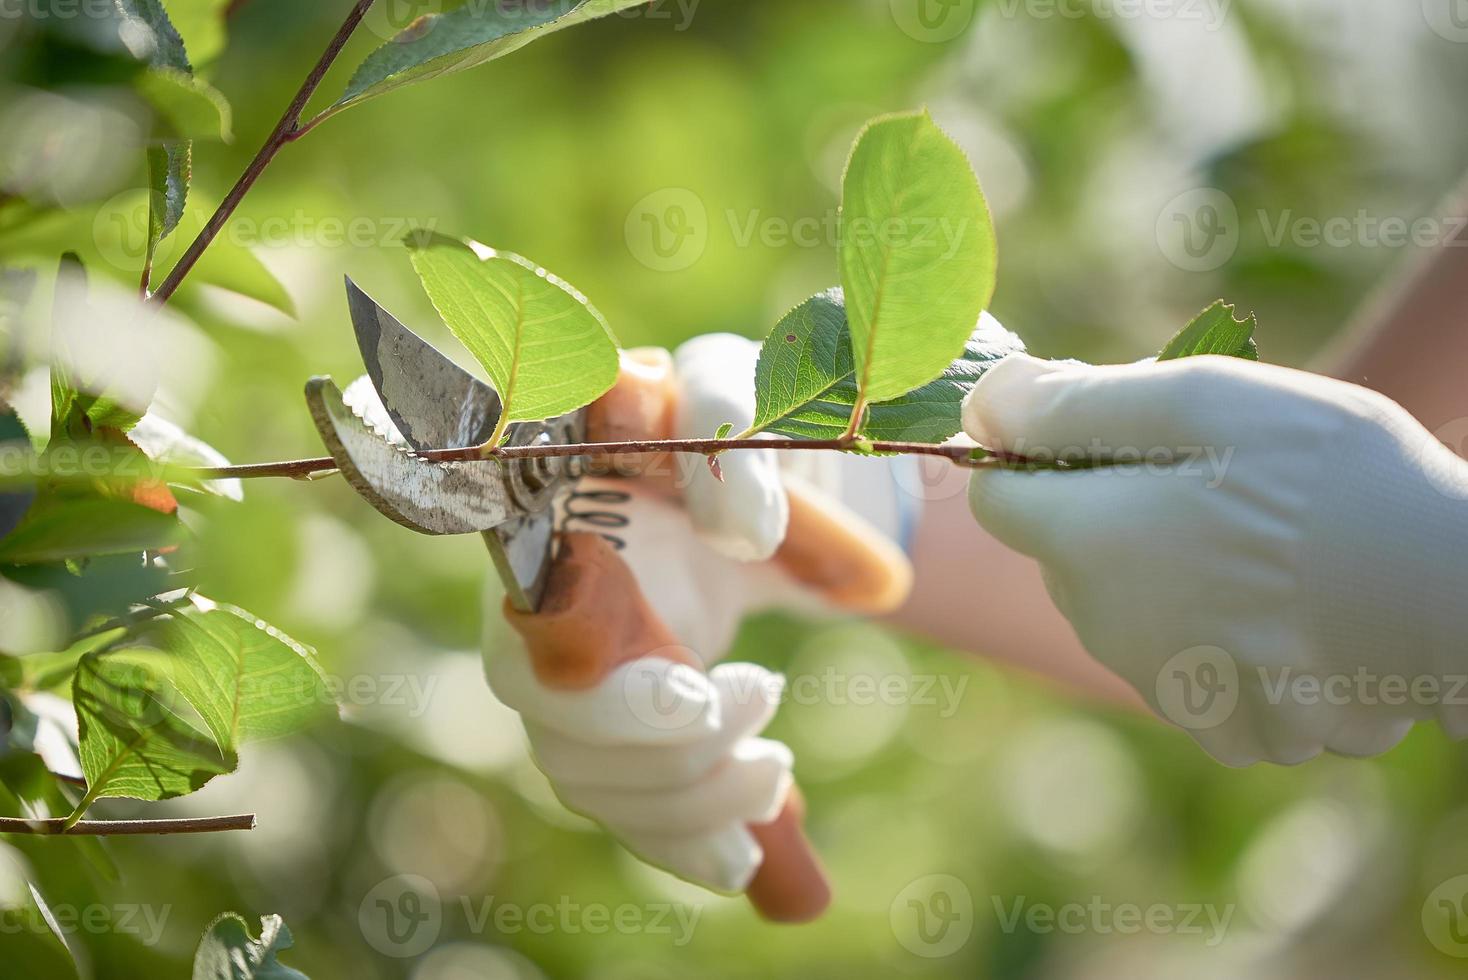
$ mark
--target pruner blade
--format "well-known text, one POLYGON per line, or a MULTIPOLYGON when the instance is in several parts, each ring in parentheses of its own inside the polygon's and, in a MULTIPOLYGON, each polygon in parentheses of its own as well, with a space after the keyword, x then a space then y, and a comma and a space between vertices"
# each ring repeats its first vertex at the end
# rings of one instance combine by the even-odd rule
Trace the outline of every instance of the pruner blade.
MULTIPOLYGON (((498 395, 419 337, 348 280, 348 300, 368 375, 341 392, 331 378, 314 377, 305 389, 311 415, 334 461, 351 486, 385 516, 418 532, 437 535, 482 533, 513 606, 531 613, 538 608, 555 547, 555 503, 582 474, 579 458, 500 461, 434 462, 419 454, 427 450, 465 448, 482 444, 497 424, 502 407, 498 395)), ((583 442, 586 416, 583 411, 541 423, 512 424, 507 445, 583 442)))

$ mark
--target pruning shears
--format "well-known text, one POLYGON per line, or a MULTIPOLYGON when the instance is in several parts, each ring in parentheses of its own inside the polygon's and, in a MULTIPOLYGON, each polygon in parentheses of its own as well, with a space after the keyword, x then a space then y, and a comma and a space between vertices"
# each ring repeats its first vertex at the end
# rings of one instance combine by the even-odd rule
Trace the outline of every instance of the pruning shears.
MULTIPOLYGON (((699 666, 648 604, 632 574, 610 543, 597 534, 562 530, 557 515, 588 467, 581 456, 437 462, 422 453, 482 446, 495 430, 503 408, 498 394, 423 340, 348 279, 348 306, 367 373, 342 391, 328 376, 311 378, 305 391, 312 418, 337 467, 349 484, 384 516, 417 532, 434 535, 482 534, 506 592, 505 615, 525 639, 538 677, 551 686, 573 690, 592 687, 619 665, 651 654, 699 666)), ((747 892, 762 916, 775 921, 805 921, 821 914, 831 898, 825 876, 802 829, 803 803, 794 789, 789 802, 774 822, 749 828, 764 850, 764 861, 747 892)), ((584 444, 587 408, 551 420, 511 424, 505 446, 584 444)))

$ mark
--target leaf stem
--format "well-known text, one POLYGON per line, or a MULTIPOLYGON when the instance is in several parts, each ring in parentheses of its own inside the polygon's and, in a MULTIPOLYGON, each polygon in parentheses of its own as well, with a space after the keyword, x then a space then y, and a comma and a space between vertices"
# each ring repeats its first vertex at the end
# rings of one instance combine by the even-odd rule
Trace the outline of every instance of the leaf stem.
POLYGON ((25 834, 55 836, 124 836, 208 833, 254 829, 256 822, 254 813, 228 816, 170 819, 102 821, 70 821, 57 818, 40 820, 6 817, 0 817, 0 834, 25 834))
MULTIPOLYGON (((843 438, 824 440, 735 438, 643 441, 502 447, 487 450, 480 447, 423 451, 414 455, 428 462, 476 462, 555 457, 633 455, 676 453, 706 456, 731 450, 748 449, 787 451, 842 451, 851 449, 851 443, 843 438)), ((873 441, 869 446, 873 453, 929 456, 947 459, 957 465, 970 468, 988 465, 1032 465, 1034 461, 1013 454, 971 447, 918 443, 873 441)), ((202 480, 275 478, 282 477, 301 479, 336 469, 336 462, 328 457, 184 471, 202 480)))
POLYGON ((866 412, 867 404, 865 396, 859 395, 856 400, 846 429, 837 440, 847 446, 854 442, 858 436, 866 412))
POLYGON ((159 306, 167 303, 210 245, 224 228, 244 198, 282 148, 304 133, 300 127, 302 114, 318 87, 375 0, 357 0, 352 9, 264 144, 216 211, 163 283, 149 300, 159 306))

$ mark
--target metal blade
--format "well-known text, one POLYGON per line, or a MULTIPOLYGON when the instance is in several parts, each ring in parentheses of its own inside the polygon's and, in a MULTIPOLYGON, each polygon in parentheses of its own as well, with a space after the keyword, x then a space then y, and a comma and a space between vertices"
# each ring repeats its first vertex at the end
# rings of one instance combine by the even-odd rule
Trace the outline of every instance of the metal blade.
POLYGON ((348 278, 346 282, 350 312, 364 363, 388 413, 409 444, 416 449, 457 448, 480 445, 490 438, 501 413, 501 402, 495 390, 469 374, 394 317, 348 278))
POLYGON ((330 453, 348 482, 383 514, 398 523, 423 533, 439 535, 475 533, 489 530, 525 513, 523 507, 512 499, 506 475, 508 468, 490 462, 432 463, 385 441, 345 405, 340 391, 330 378, 316 377, 307 383, 306 394, 311 415, 330 453))

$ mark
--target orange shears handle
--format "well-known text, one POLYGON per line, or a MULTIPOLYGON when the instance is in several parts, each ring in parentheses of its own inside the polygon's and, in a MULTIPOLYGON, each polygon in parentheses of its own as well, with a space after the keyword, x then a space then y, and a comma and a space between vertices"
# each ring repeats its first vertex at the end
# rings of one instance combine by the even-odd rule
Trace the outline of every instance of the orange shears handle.
MULTIPOLYGON (((506 602, 505 617, 526 641, 538 679, 550 687, 569 690, 591 688, 618 666, 650 654, 701 668, 648 604, 631 571, 608 542, 591 533, 566 534, 560 552, 550 572, 541 610, 534 614, 521 613, 506 602)), ((826 875, 803 829, 804 807, 798 791, 793 789, 781 813, 769 824, 749 826, 764 851, 763 863, 746 891, 750 901, 765 919, 785 923, 806 922, 819 916, 828 906, 832 895, 826 875)))

